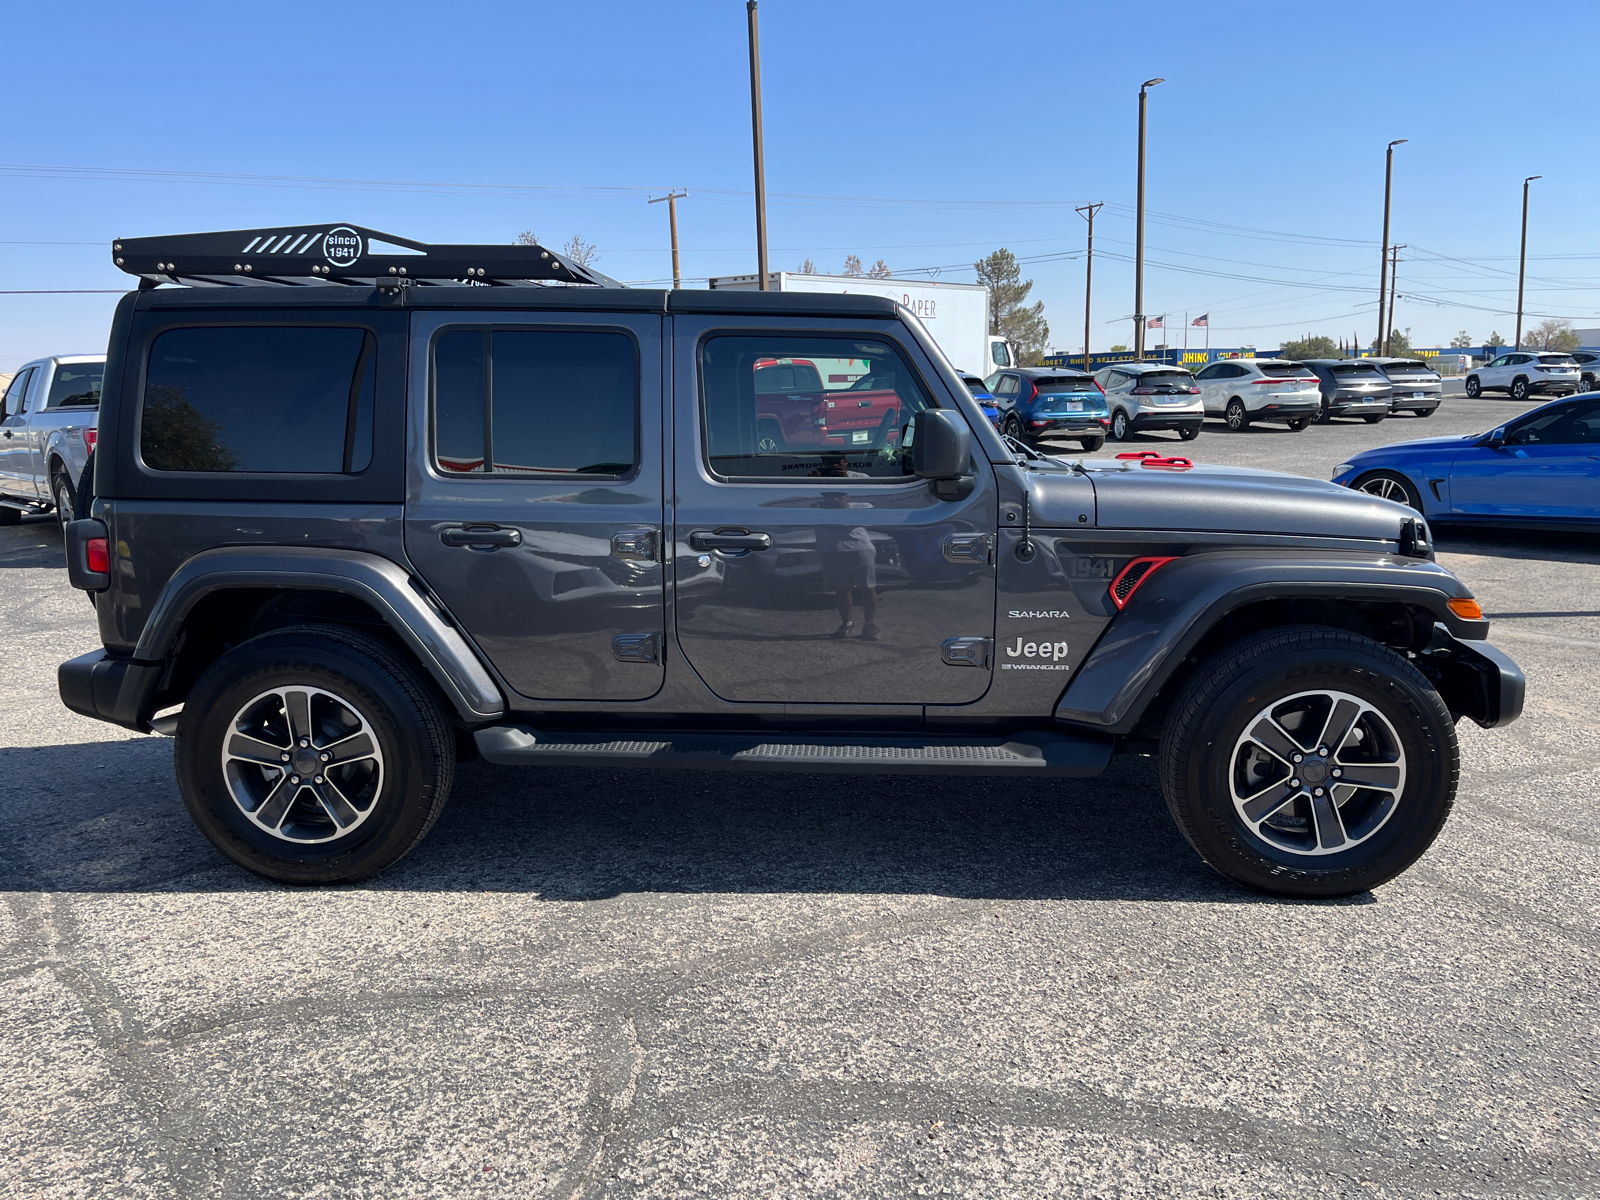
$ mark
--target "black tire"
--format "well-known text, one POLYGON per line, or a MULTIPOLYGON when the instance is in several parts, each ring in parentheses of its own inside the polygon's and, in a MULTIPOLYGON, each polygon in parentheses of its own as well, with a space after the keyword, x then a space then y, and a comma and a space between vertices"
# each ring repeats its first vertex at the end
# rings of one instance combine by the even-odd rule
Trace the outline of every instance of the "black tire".
POLYGON ((1477 376, 1473 375, 1469 375, 1465 382, 1465 393, 1468 398, 1477 398, 1481 396, 1482 392, 1481 382, 1477 376))
POLYGON ((1309 416, 1308 417, 1294 418, 1287 421, 1287 426, 1290 431, 1297 432, 1301 432, 1308 428, 1312 420, 1309 416))
POLYGON ((1431 408, 1419 409, 1414 410, 1414 415, 1420 418, 1424 418, 1431 417, 1437 409, 1431 408))
POLYGON ((1510 396, 1514 401, 1523 402, 1527 401, 1530 396, 1529 382, 1524 378, 1519 377, 1513 381, 1510 391, 1510 396))
POLYGON ((1420 513, 1423 509, 1420 498, 1414 485, 1404 476, 1395 472, 1379 470, 1362 475, 1351 485, 1353 490, 1403 503, 1420 513))
POLYGON ((1224 420, 1230 432, 1242 432, 1250 426, 1250 415, 1239 397, 1234 397, 1227 402, 1224 413, 1224 420))
POLYGON ((1100 450, 1104 444, 1105 438, 1101 436, 1094 436, 1090 437, 1084 437, 1079 439, 1080 445, 1083 450, 1090 453, 1100 450))
POLYGON ((1130 423, 1125 411, 1119 408, 1113 413, 1109 430, 1109 440, 1120 442, 1127 441, 1131 433, 1130 423))
POLYGON ((1323 626, 1292 626, 1263 631, 1226 646, 1200 667, 1170 708, 1161 734, 1160 777, 1168 807, 1184 836, 1210 866, 1229 878, 1262 891, 1303 899, 1331 898, 1364 892, 1397 876, 1415 862, 1436 839, 1452 807, 1460 768, 1454 725, 1445 704, 1421 673, 1397 653, 1361 635, 1323 626), (1340 800, 1329 766, 1354 774, 1364 768, 1395 789, 1353 789, 1340 800), (1361 705, 1354 729, 1325 756, 1317 753, 1317 733, 1361 705), (1249 731, 1277 732, 1277 744, 1305 755, 1299 766, 1261 751, 1249 731), (1311 770, 1329 781, 1324 800, 1310 800, 1311 770), (1243 813, 1252 806, 1235 797, 1253 794, 1258 802, 1255 828, 1243 813), (1264 806, 1277 799, 1277 787, 1295 796, 1274 812, 1264 806), (1292 782, 1272 780, 1286 770, 1307 775, 1292 782), (1267 714, 1287 713, 1284 724, 1272 726, 1267 714), (1294 718, 1305 722, 1286 737, 1294 718))
POLYGON ((1381 423, 1387 418, 1388 414, 1377 414, 1363 415, 1362 420, 1369 425, 1375 425, 1381 423))
POLYGON ((17 525, 21 520, 22 514, 20 510, 6 506, 0 504, 0 526, 17 525))
POLYGON ((64 469, 58 465, 52 472, 51 483, 51 493, 54 504, 58 527, 64 540, 66 525, 75 518, 76 502, 74 491, 64 469))
POLYGON ((1589 374, 1585 374, 1581 377, 1580 384, 1580 391, 1587 392, 1596 390, 1596 376, 1589 374))
MULTIPOLYGON (((177 729, 174 753, 180 791, 194 823, 225 856, 256 874, 287 884, 328 884, 369 878, 393 864, 417 845, 441 813, 452 784, 455 759, 454 737, 431 682, 394 649, 373 637, 337 626, 311 625, 280 630, 248 640, 222 656, 199 678, 187 699, 177 729), (248 817, 231 790, 253 788, 263 797, 253 811, 268 809, 274 787, 292 767, 240 767, 237 777, 226 772, 221 759, 235 732, 234 722, 276 689, 317 689, 300 722, 325 744, 351 729, 326 714, 342 705, 366 724, 381 756, 367 780, 345 774, 340 786, 365 786, 372 792, 365 808, 359 808, 362 792, 346 803, 352 830, 344 836, 312 792, 295 790, 278 823, 284 829, 327 830, 328 840, 292 840, 272 832, 248 817)), ((278 736, 263 735, 271 745, 286 737, 285 750, 296 750, 285 702, 278 736)))
POLYGON ((74 519, 85 519, 91 515, 91 509, 94 498, 94 485, 95 451, 91 451, 77 482, 75 497, 74 519))
POLYGON ((1333 418, 1330 409, 1328 402, 1324 399, 1318 412, 1313 418, 1313 422, 1318 424, 1327 425, 1331 424, 1333 418))
POLYGON ((1002 431, 1008 436, 1021 443, 1030 447, 1035 444, 1035 440, 1028 435, 1019 417, 1013 412, 1006 417, 1002 431))
POLYGON ((1195 440, 1199 435, 1202 428, 1198 425, 1186 426, 1179 429, 1179 436, 1181 441, 1190 441, 1195 440))

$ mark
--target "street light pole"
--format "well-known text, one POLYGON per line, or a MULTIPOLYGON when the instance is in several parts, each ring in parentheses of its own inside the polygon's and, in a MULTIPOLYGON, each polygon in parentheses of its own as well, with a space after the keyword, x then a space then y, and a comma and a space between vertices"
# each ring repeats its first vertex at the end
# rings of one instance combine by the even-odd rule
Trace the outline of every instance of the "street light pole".
POLYGON ((1135 361, 1142 361, 1144 348, 1143 280, 1144 252, 1145 162, 1147 90, 1165 81, 1158 77, 1147 81, 1141 85, 1138 104, 1138 147, 1136 213, 1136 267, 1135 290, 1135 361))
POLYGON ((757 0, 747 0, 754 162, 754 177, 758 265, 758 290, 768 290, 768 269, 764 177, 764 162, 758 32, 757 0))
POLYGON ((669 191, 668 196, 649 199, 646 203, 653 204, 665 200, 668 204, 671 246, 673 289, 678 290, 681 286, 678 235, 675 210, 675 199, 687 197, 687 191, 679 193, 669 191))
POLYGON ((1386 172, 1382 246, 1380 261, 1380 279, 1378 321, 1379 325, 1376 343, 1380 355, 1387 343, 1389 330, 1386 320, 1387 273, 1389 249, 1393 154, 1395 146, 1406 143, 1409 139, 1397 139, 1388 144, 1386 155, 1386 172))
POLYGON ((1529 186, 1532 181, 1542 178, 1542 175, 1525 178, 1522 211, 1521 246, 1519 257, 1519 276, 1515 342, 1514 350, 1520 350, 1520 346, 1523 318, 1526 251, 1529 197, 1529 186))
POLYGON ((1389 276, 1388 327, 1383 337, 1380 348, 1380 354, 1386 357, 1390 355, 1393 328, 1395 320, 1398 262, 1401 261, 1398 256, 1400 250, 1407 248, 1407 244, 1397 244, 1391 248, 1391 258, 1389 276))
POLYGON ((1074 209, 1088 221, 1088 231, 1086 265, 1084 371, 1090 373, 1090 310, 1092 295, 1093 224, 1095 215, 1103 205, 1101 201, 1074 209))

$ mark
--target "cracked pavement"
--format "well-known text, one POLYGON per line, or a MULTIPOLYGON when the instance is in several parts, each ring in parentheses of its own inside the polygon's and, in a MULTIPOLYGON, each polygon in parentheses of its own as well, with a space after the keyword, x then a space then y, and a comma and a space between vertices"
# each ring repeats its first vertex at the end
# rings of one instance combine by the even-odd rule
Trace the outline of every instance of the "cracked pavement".
MULTIPOLYGON (((0 682, 0 1197, 692 1197, 1594 1196, 1600 1193, 1600 905, 1600 682, 1600 538, 1442 534, 1438 551, 1499 618, 1492 634, 1529 672, 1527 715, 1506 731, 1463 728, 1462 790, 1443 837, 1415 869, 1374 893, 1338 903, 1293 904, 1240 891, 1200 863, 1170 824, 1148 759, 1120 757, 1098 782, 643 773, 462 766, 449 809, 413 856, 367 885, 316 890, 279 889, 231 867, 188 824, 171 777, 170 742, 82 720, 58 705, 55 665, 96 645, 90 606, 68 587, 49 518, 0 530, 0 593, 9 645, 0 682)), ((1431 420, 1225 435, 1214 422, 1186 454, 1320 474, 1357 447, 1488 426, 1519 406, 1453 399, 1431 420)))

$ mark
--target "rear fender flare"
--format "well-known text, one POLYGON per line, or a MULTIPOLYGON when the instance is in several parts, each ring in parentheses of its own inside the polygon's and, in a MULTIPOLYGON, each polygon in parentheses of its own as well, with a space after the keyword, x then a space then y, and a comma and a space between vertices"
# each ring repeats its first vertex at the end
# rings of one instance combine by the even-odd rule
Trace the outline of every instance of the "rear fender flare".
POLYGON ((139 663, 165 663, 188 614, 203 597, 223 589, 256 588, 338 592, 360 599, 378 613, 435 681, 462 720, 473 722, 495 720, 507 709, 500 690, 463 635, 434 603, 425 586, 395 561, 366 552, 330 548, 245 546, 207 550, 188 559, 173 575, 155 603, 132 658, 139 663))
POLYGON ((1457 639, 1479 641, 1487 637, 1488 620, 1464 620, 1448 610, 1447 600, 1471 596, 1463 583, 1438 563, 1373 552, 1341 551, 1218 551, 1190 555, 1156 570, 1108 625, 1072 679, 1055 710, 1055 719, 1121 734, 1131 731, 1155 696, 1203 637, 1230 613, 1246 605, 1275 598, 1403 603, 1425 609, 1457 639))

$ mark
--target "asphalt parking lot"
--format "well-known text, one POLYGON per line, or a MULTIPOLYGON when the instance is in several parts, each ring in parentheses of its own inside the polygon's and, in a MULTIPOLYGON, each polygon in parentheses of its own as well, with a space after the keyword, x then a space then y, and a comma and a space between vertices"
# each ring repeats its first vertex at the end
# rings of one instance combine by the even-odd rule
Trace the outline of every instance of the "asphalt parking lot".
MULTIPOLYGON (((1374 893, 1338 903, 1292 904, 1241 891, 1200 864, 1168 820, 1149 759, 1119 758, 1103 780, 1062 782, 826 776, 648 775, 463 766, 451 807, 416 854, 371 884, 313 891, 275 888, 230 866, 188 824, 171 777, 170 743, 74 717, 55 698, 55 665, 98 644, 88 603, 66 586, 58 534, 48 517, 0 530, 0 698, 0 1195, 38 1197, 686 1197, 1592 1196, 1600 1193, 1600 716, 1600 538, 1438 535, 1439 556, 1472 586, 1530 679, 1526 716, 1506 731, 1465 728, 1458 805, 1440 841, 1416 869, 1374 893)), ((1135 440, 1195 457, 1326 476, 1350 452, 1387 441, 1486 429, 1528 406, 1451 397, 1433 418, 1229 434, 1216 421, 1182 451, 1171 434, 1135 440)))

